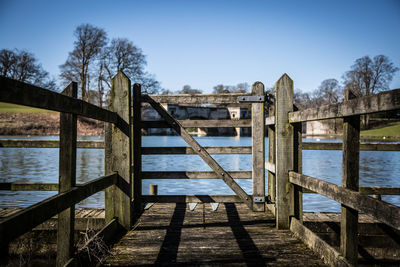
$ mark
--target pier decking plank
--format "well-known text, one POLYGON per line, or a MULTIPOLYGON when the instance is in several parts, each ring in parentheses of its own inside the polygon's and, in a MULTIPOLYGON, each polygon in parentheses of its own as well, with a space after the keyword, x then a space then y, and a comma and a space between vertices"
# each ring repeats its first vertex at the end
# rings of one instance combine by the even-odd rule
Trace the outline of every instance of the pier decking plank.
POLYGON ((121 266, 159 264, 188 265, 254 265, 261 266, 266 265, 297 266, 301 265, 314 266, 325 266, 321 259, 291 234, 290 230, 276 230, 274 216, 268 212, 253 212, 244 204, 236 204, 230 203, 220 204, 217 211, 212 210, 210 204, 198 204, 194 211, 190 211, 185 203, 170 204, 164 203, 157 203, 144 212, 134 229, 128 232, 114 247, 111 251, 112 255, 108 257, 104 263, 105 266, 121 266))

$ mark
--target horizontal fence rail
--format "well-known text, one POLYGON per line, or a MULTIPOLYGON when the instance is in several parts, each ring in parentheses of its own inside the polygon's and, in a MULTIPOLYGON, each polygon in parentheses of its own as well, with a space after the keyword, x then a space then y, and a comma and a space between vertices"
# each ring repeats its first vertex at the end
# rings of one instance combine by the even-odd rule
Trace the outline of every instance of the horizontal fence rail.
MULTIPOLYGON (((231 127, 251 127, 251 120, 249 119, 241 119, 239 120, 178 120, 178 121, 183 127, 188 128, 194 128, 192 127, 199 128, 208 128, 231 127)), ((141 127, 144 128, 171 128, 171 127, 167 122, 163 121, 142 121, 141 123, 141 127)))
POLYGON ((72 205, 77 203, 90 196, 114 184, 118 184, 118 174, 113 174, 111 175, 102 177, 86 183, 79 187, 76 187, 68 191, 56 195, 29 207, 6 218, 0 222, 0 240, 6 244, 15 238, 29 231, 33 228, 54 216, 72 205))
POLYGON ((32 85, 21 82, 0 76, 0 101, 39 108, 49 110, 74 114, 90 118, 115 124, 125 135, 129 136, 129 124, 121 118, 118 114, 78 99, 64 95, 48 90, 32 85))
POLYGON ((224 94, 195 94, 163 95, 142 95, 143 102, 149 102, 150 98, 155 101, 159 103, 166 104, 178 104, 176 103, 183 104, 239 104, 238 97, 241 96, 249 96, 252 94, 246 93, 228 93, 224 94))
MULTIPOLYGON (((221 179, 214 171, 184 171, 180 172, 166 171, 160 172, 142 172, 141 175, 142 179, 221 179)), ((228 171, 232 178, 239 179, 252 179, 252 171, 228 171)))
MULTIPOLYGON (((0 139, 0 147, 15 147, 38 148, 59 148, 60 145, 58 140, 38 140, 30 139, 32 140, 16 139, 0 139)), ((90 140, 91 141, 83 140, 78 140, 76 143, 76 147, 79 148, 94 148, 103 149, 104 147, 104 141, 100 141, 90 140)))
POLYGON ((289 181, 294 184, 313 191, 360 212, 363 212, 372 217, 395 228, 395 229, 400 230, 400 207, 371 198, 360 193, 316 178, 293 172, 289 172, 289 181))
POLYGON ((235 195, 144 195, 140 198, 143 202, 154 203, 156 202, 161 203, 243 203, 243 200, 239 196, 235 195))
MULTIPOLYGON (((59 148, 59 140, 41 140, 7 139, 0 139, 0 147, 6 147, 15 148, 19 147, 34 148, 59 148)), ((191 147, 142 147, 142 155, 150 155, 179 154, 196 154, 191 147)), ((251 154, 251 146, 225 146, 223 147, 203 147, 211 154, 251 154)), ((342 150, 342 142, 335 143, 329 142, 302 142, 300 146, 302 150, 342 150)), ((360 143, 360 150, 367 151, 400 151, 400 143, 360 143)), ((93 148, 104 149, 104 141, 86 140, 77 140, 77 148, 93 148)))
POLYGON ((331 119, 350 116, 375 113, 385 111, 397 110, 400 109, 400 89, 396 89, 374 95, 357 98, 342 102, 342 103, 330 105, 324 105, 316 108, 312 108, 299 111, 289 112, 289 122, 291 123, 309 121, 327 119, 331 119))

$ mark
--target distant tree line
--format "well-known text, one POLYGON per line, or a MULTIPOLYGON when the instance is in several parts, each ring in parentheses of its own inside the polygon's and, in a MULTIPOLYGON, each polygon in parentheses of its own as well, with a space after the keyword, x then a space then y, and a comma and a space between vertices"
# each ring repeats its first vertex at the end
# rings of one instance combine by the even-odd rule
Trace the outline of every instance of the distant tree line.
POLYGON ((309 93, 296 89, 294 95, 294 101, 297 106, 302 109, 328 104, 335 104, 342 101, 344 96, 344 90, 349 89, 359 97, 378 93, 389 89, 389 84, 392 80, 394 75, 399 69, 391 62, 389 58, 383 55, 377 55, 372 59, 368 56, 357 59, 351 67, 349 71, 345 72, 341 79, 343 79, 342 83, 335 79, 327 79, 321 82, 321 85, 315 90, 309 93))
MULTIPOLYGON (((219 84, 213 87, 213 91, 212 92, 213 94, 232 93, 244 93, 249 92, 250 85, 249 87, 248 83, 244 82, 245 83, 240 83, 235 86, 231 85, 227 85, 219 84)), ((166 89, 162 90, 162 94, 203 94, 202 90, 193 88, 189 85, 184 85, 182 89, 177 91, 173 91, 166 89)))

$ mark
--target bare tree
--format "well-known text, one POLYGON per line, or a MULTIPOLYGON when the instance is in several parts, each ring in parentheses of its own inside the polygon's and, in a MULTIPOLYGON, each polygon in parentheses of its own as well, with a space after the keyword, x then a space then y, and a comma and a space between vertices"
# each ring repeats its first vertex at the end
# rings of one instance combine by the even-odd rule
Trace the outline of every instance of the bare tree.
POLYGON ((91 63, 97 58, 107 42, 107 33, 102 29, 89 24, 82 24, 77 27, 74 33, 76 40, 74 43, 74 48, 72 52, 70 52, 67 60, 64 64, 60 66, 61 72, 61 78, 66 82, 79 80, 80 84, 81 94, 83 100, 88 101, 87 86, 88 80, 88 74, 90 70, 91 63))
POLYGON ((345 89, 350 89, 359 96, 365 96, 389 89, 389 84, 392 79, 394 74, 400 69, 395 67, 388 57, 381 55, 377 55, 372 60, 369 56, 365 56, 356 60, 354 65, 351 66, 351 70, 346 72, 344 75, 344 83, 345 89))
POLYGON ((183 90, 181 90, 176 93, 181 94, 201 94, 202 92, 202 91, 198 89, 194 89, 189 85, 184 85, 182 89, 183 90))
POLYGON ((314 96, 316 98, 320 99, 321 104, 334 104, 339 103, 343 95, 343 92, 341 87, 339 83, 336 79, 327 79, 323 81, 322 81, 320 86, 319 87, 315 92, 316 92, 314 96))
POLYGON ((235 93, 246 93, 248 92, 250 87, 248 83, 244 82, 245 83, 240 83, 236 85, 236 86, 233 90, 232 92, 235 93))
POLYGON ((1 75, 23 82, 29 83, 52 90, 56 90, 56 84, 54 79, 50 78, 49 73, 42 68, 41 64, 37 63, 37 60, 32 53, 24 50, 20 50, 14 49, 15 50, 2 49, 0 52, 0 71, 1 75))
POLYGON ((131 79, 133 83, 140 83, 142 86, 142 92, 152 94, 158 93, 161 89, 160 83, 156 80, 154 76, 144 71, 144 68, 147 63, 145 56, 140 48, 134 45, 132 41, 124 38, 116 38, 111 40, 110 45, 104 48, 97 64, 97 79, 99 92, 102 91, 101 95, 104 95, 104 91, 111 89, 111 82, 112 78, 118 71, 122 71, 131 79))
MULTIPOLYGON (((353 91, 357 96, 367 96, 382 91, 389 89, 389 84, 392 79, 394 74, 399 70, 389 59, 389 58, 383 55, 378 55, 371 60, 370 56, 365 56, 356 60, 355 64, 351 66, 351 70, 346 72, 344 75, 344 81, 345 89, 349 89, 353 91)), ((369 129, 369 115, 365 115, 363 118, 363 124, 364 128, 369 129)))

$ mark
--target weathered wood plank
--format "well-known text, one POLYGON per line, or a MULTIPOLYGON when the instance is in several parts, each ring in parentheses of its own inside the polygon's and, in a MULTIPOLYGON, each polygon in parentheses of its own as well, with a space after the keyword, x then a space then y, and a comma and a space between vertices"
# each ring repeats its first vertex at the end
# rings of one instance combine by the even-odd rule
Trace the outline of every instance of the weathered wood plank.
MULTIPOLYGON (((170 171, 161 171, 157 172, 142 172, 141 175, 142 179, 221 179, 214 171, 184 171, 180 172, 170 171)), ((227 171, 234 179, 252 179, 252 171, 227 171)))
POLYGON ((76 187, 66 192, 58 194, 14 214, 6 218, 0 222, 0 240, 6 243, 23 234, 31 230, 31 229, 49 219, 55 215, 69 207, 73 204, 77 203, 90 196, 118 182, 119 177, 116 173, 108 176, 101 177, 84 184, 80 187, 76 187))
POLYGON ((290 230, 294 233, 296 237, 300 239, 309 247, 314 251, 321 256, 325 263, 332 266, 353 266, 337 251, 327 243, 306 227, 296 218, 292 218, 290 225, 290 230))
MULTIPOLYGON (((394 143, 360 143, 359 148, 360 150, 367 151, 400 151, 400 144, 394 143)), ((338 143, 318 142, 303 142, 301 146, 303 150, 342 150, 342 143, 338 143)))
MULTIPOLYGON (((0 147, 16 147, 39 148, 59 148, 59 140, 36 140, 14 139, 0 139, 0 147)), ((195 154, 190 147, 142 147, 142 154, 195 154)), ((240 147, 203 147, 211 154, 251 154, 251 146, 242 146, 240 147)), ((396 143, 360 143, 360 150, 367 151, 400 151, 400 144, 396 143)), ((314 142, 302 142, 301 146, 302 150, 342 150, 342 143, 314 142)), ((90 140, 77 140, 77 148, 93 148, 104 149, 104 141, 90 140)))
MULTIPOLYGON (((154 155, 175 154, 198 154, 190 147, 142 147, 142 155, 154 155)), ((251 146, 227 146, 225 147, 202 147, 210 154, 251 154, 251 146)))
POLYGON ((268 161, 266 161, 265 164, 265 169, 269 172, 273 174, 275 174, 275 164, 272 163, 268 161))
MULTIPOLYGON (((238 96, 247 96, 252 94, 246 93, 229 93, 225 94, 184 94, 172 95, 174 94, 166 95, 148 95, 149 98, 156 102, 166 104, 178 104, 176 103, 183 104, 230 104, 237 103, 239 104, 238 100, 238 96)), ((143 102, 148 102, 145 98, 143 102)))
POLYGON ((293 142, 294 138, 293 127, 289 122, 288 113, 293 110, 293 82, 287 74, 285 74, 275 83, 275 126, 276 132, 275 136, 276 142, 276 164, 275 162, 276 170, 276 217, 277 223, 276 225, 278 229, 289 229, 290 203, 289 189, 287 185, 289 181, 288 172, 289 170, 293 170, 293 142))
POLYGON ((127 122, 129 120, 124 120, 115 113, 78 99, 67 96, 48 90, 39 87, 0 76, 0 101, 4 102, 17 104, 39 108, 61 112, 70 113, 115 124, 119 129, 127 135, 129 134, 129 126, 127 122))
MULTIPOLYGON (((254 197, 265 197, 265 148, 264 144, 265 138, 265 124, 264 103, 252 103, 252 169, 252 177, 253 207, 253 211, 265 211, 265 203, 258 203, 254 202, 254 197)), ((264 96, 264 85, 260 82, 255 82, 252 87, 252 95, 264 96)))
MULTIPOLYGON (((249 119, 233 120, 224 120, 220 119, 222 120, 178 120, 179 123, 185 128, 189 128, 198 127, 205 128, 228 127, 251 127, 251 120, 249 119)), ((167 122, 163 121, 143 121, 142 124, 142 128, 146 129, 149 128, 172 128, 167 122)))
POLYGON ((132 187, 131 188, 134 212, 134 217, 136 221, 139 217, 141 212, 142 206, 140 198, 142 194, 142 179, 141 175, 142 167, 142 154, 141 149, 142 145, 141 122, 141 107, 142 103, 141 90, 141 85, 136 83, 135 83, 133 87, 133 113, 131 125, 132 129, 131 131, 132 135, 131 141, 132 147, 132 151, 131 151, 133 162, 132 181, 130 182, 132 187))
POLYGON ((372 194, 379 195, 400 195, 400 188, 398 187, 380 187, 376 186, 378 187, 360 187, 358 191, 362 194, 374 195, 372 194))
MULTIPOLYGON (((0 139, 0 147, 16 147, 39 148, 58 148, 59 146, 59 141, 57 140, 37 140, 31 139, 33 140, 17 139, 0 139)), ((90 140, 77 140, 76 147, 79 148, 104 148, 104 141, 90 140)))
MULTIPOLYGON (((345 117, 343 121, 343 149, 342 158, 343 156, 342 165, 342 187, 352 190, 358 191, 359 183, 359 154, 360 122, 360 115, 355 115, 357 116, 345 117)), ((340 250, 342 255, 352 264, 356 266, 358 261, 358 211, 342 204, 341 211, 341 221, 340 225, 341 229, 340 234, 340 250)), ((345 99, 347 101, 356 97, 351 91, 346 90, 345 95, 345 99)))
POLYGON ((154 196, 146 195, 141 196, 142 202, 153 203, 241 203, 243 202, 239 196, 235 195, 152 195, 154 196))
POLYGON ((274 125, 275 123, 275 116, 274 118, 273 114, 270 113, 269 115, 271 115, 265 119, 265 125, 269 126, 270 125, 274 125))
POLYGON ((342 102, 342 103, 330 105, 324 105, 316 108, 312 108, 289 113, 289 119, 291 123, 298 122, 307 121, 336 118, 357 115, 368 114, 385 111, 396 110, 400 110, 400 89, 393 90, 384 92, 374 95, 362 97, 342 102))
MULTIPOLYGON (((302 123, 294 123, 294 136, 293 153, 293 171, 300 173, 302 173, 302 151, 301 147, 302 139, 302 123)), ((303 218, 303 199, 302 192, 300 187, 296 185, 292 185, 290 188, 291 192, 291 206, 293 210, 292 213, 295 218, 302 222, 303 218)), ((294 110, 298 110, 298 109, 294 104, 294 110)))
POLYGON ((371 198, 362 194, 325 181, 293 172, 289 172, 290 182, 318 193, 356 210, 365 213, 378 220, 400 231, 400 207, 371 198))
MULTIPOLYGON (((108 145, 105 160, 105 170, 107 175, 113 172, 117 172, 128 189, 126 190, 120 186, 115 185, 106 191, 105 197, 106 217, 106 222, 117 216, 121 225, 127 230, 132 226, 133 218, 131 213, 132 209, 131 193, 132 187, 131 181, 132 170, 131 166, 132 158, 132 142, 130 136, 131 128, 127 136, 113 124, 106 132, 109 136, 105 137, 106 143, 108 145)), ((110 110, 118 114, 124 121, 130 121, 131 117, 131 86, 129 78, 121 71, 112 79, 110 110)))
POLYGON ((201 147, 193 137, 184 129, 180 123, 173 118, 161 105, 150 98, 147 98, 147 100, 151 105, 173 128, 193 149, 223 180, 251 209, 252 207, 252 201, 245 191, 239 186, 229 174, 209 155, 205 149, 201 147))
MULTIPOLYGON (((271 201, 275 203, 276 199, 276 178, 275 174, 276 170, 275 162, 276 152, 275 131, 275 124, 273 124, 272 125, 268 125, 268 164, 266 161, 266 167, 268 171, 268 195, 270 196, 271 200, 271 201)), ((275 110, 274 106, 271 106, 269 110, 269 116, 270 116, 274 118, 274 123, 275 123, 275 110)), ((273 212, 274 212, 275 215, 275 209, 273 212)))
POLYGON ((11 183, 0 183, 0 190, 21 191, 58 191, 58 183, 44 183, 24 182, 15 182, 11 183))
MULTIPOLYGON (((60 138, 59 161, 59 194, 70 190, 76 185, 76 152, 77 130, 77 115, 60 112, 60 138)), ((58 220, 57 243, 57 249, 56 266, 63 266, 73 254, 74 248, 74 242, 75 206, 73 203, 70 207, 59 213, 58 220)), ((77 83, 73 82, 61 93, 74 98, 77 98, 78 89, 77 87, 77 83)))
MULTIPOLYGON (((359 187, 359 192, 364 195, 400 195, 400 188, 398 187, 359 187)), ((315 192, 305 188, 303 188, 302 191, 304 193, 315 193, 315 192)))

